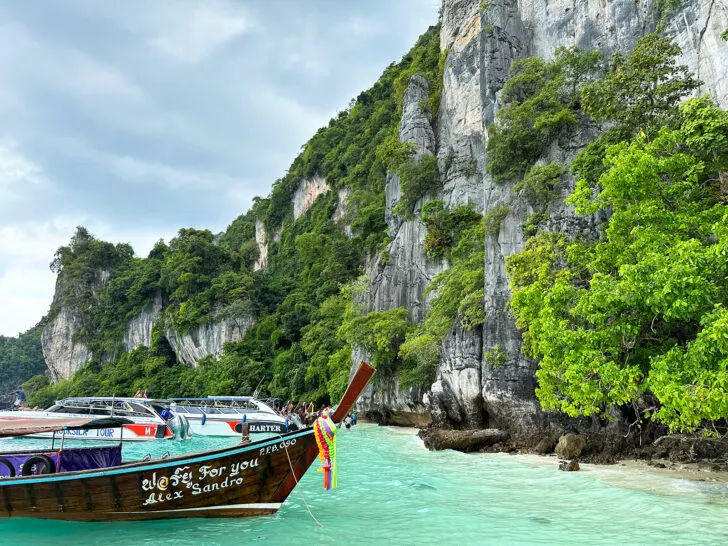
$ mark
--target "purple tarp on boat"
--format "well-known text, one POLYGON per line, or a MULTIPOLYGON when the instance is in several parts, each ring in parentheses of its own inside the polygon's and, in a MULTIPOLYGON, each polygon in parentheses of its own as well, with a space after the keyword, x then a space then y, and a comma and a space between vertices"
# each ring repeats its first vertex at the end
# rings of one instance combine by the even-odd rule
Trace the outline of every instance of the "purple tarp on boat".
MULTIPOLYGON (((57 472, 64 472, 104 468, 121 465, 121 445, 88 448, 66 449, 62 451, 41 451, 29 453, 4 454, 0 455, 13 466, 16 476, 21 476, 23 464, 31 457, 38 455, 45 455, 52 460, 57 472)), ((9 477, 8 468, 1 461, 0 466, 0 478, 9 477)))
POLYGON ((115 445, 100 447, 63 450, 61 458, 61 466, 60 471, 66 472, 71 471, 105 468, 120 465, 122 460, 121 451, 121 445, 115 445))

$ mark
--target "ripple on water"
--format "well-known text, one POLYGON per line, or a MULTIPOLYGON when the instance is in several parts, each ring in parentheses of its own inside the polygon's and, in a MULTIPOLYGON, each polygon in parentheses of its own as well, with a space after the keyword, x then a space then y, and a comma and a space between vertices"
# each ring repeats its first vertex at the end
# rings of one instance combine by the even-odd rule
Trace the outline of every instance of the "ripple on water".
MULTIPOLYGON (((0 535, 3 544, 81 546, 102 543, 106 546, 133 544, 175 545, 304 544, 441 544, 695 544, 728 544, 728 489, 727 485, 659 477, 612 467, 577 473, 558 472, 555 463, 546 466, 515 457, 427 451, 413 432, 359 424, 349 432, 341 430, 339 449, 339 489, 329 492, 323 491, 321 474, 310 470, 277 514, 265 517, 233 520, 182 520, 135 523, 87 524, 25 520, 0 520, 0 535), (309 508, 322 525, 317 525, 309 514, 309 508)), ((155 442, 125 445, 124 459, 138 458, 148 453, 155 456, 222 447, 235 443, 234 439, 196 438, 188 442, 155 442)), ((13 446, 48 445, 40 440, 1 440, 0 450, 13 446)))

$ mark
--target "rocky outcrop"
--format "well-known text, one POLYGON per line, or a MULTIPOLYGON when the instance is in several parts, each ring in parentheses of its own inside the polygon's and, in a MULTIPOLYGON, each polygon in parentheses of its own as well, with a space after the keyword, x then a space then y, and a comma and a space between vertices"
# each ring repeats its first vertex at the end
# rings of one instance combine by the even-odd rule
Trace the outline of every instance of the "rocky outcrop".
MULTIPOLYGON (((58 313, 45 328, 42 335, 43 352, 53 381, 67 379, 84 366, 93 356, 85 343, 77 340, 84 327, 81 313, 73 306, 61 305, 58 313)), ((171 327, 167 327, 164 334, 180 362, 194 366, 203 358, 221 355, 225 343, 240 341, 255 321, 251 317, 223 319, 201 325, 184 334, 177 333, 171 327)), ((158 293, 152 302, 128 322, 122 341, 123 349, 128 352, 143 346, 150 347, 152 343, 152 332, 155 325, 163 314, 166 304, 162 294, 158 293)), ((103 272, 94 288, 96 298, 108 279, 108 273, 103 272)), ((61 301, 61 290, 57 290, 56 300, 61 301)))
MULTIPOLYGON (((444 0, 440 38, 442 51, 446 53, 441 100, 434 127, 419 102, 427 96, 427 84, 415 75, 405 93, 400 139, 417 144, 419 154, 436 154, 440 160, 443 189, 439 197, 450 207, 469 202, 482 213, 504 204, 511 209, 498 231, 485 239, 485 323, 482 330, 464 331, 454 328, 443 344, 437 379, 423 399, 436 423, 462 428, 489 426, 510 430, 512 440, 540 429, 539 438, 553 435, 555 422, 541 412, 534 393, 536 364, 521 354, 522 337, 508 311, 510 293, 505 268, 505 259, 524 248, 523 223, 534 210, 506 184, 496 184, 486 169, 488 128, 500 107, 499 96, 514 60, 534 55, 552 59, 556 47, 576 45, 584 49, 598 49, 607 54, 631 51, 639 37, 657 29, 654 1, 619 0, 575 2, 571 0, 444 0), (497 350, 506 361, 490 362, 488 356, 497 350)), ((403 221, 391 212, 399 199, 399 180, 390 174, 386 185, 387 221, 392 242, 371 267, 371 310, 385 310, 405 305, 414 321, 423 320, 428 304, 423 292, 430 279, 448 264, 431 262, 420 252, 426 229, 418 219, 403 221)), ((709 93, 724 109, 728 104, 728 47, 719 35, 728 27, 728 5, 718 0, 685 0, 680 10, 664 19, 664 32, 674 37, 683 50, 682 61, 704 81, 700 93, 709 93)), ((546 228, 593 238, 598 236, 603 217, 579 217, 559 198, 548 206, 546 228)), ((542 160, 548 162, 569 163, 579 151, 598 134, 597 128, 585 126, 556 140, 542 160)), ((561 188, 563 198, 571 192, 575 181, 567 175, 561 188)))
POLYGON ((130 320, 127 326, 123 341, 125 351, 129 352, 141 346, 150 347, 152 342, 152 331, 155 324, 159 318, 165 306, 161 293, 156 295, 152 303, 143 309, 140 314, 130 320))
POLYGON ((294 219, 301 217, 313 204, 319 196, 329 191, 329 187, 325 180, 321 177, 315 177, 303 180, 300 184, 293 197, 294 219))
POLYGON ((473 430, 447 430, 435 428, 421 431, 419 435, 428 449, 436 450, 451 449, 463 452, 474 452, 489 448, 497 444, 501 444, 507 440, 508 436, 507 432, 495 429, 473 430))
POLYGON ((586 444, 585 439, 580 435, 572 433, 568 433, 560 437, 555 449, 557 456, 563 459, 574 459, 580 456, 586 444))
POLYGON ((225 343, 241 341, 247 331, 253 325, 253 320, 248 318, 242 319, 227 319, 217 322, 203 324, 184 334, 180 334, 169 328, 165 330, 165 335, 180 362, 191 365, 195 365, 204 358, 221 354, 225 343))
POLYGON ((268 256, 267 236, 264 224, 261 220, 256 220, 255 225, 255 238, 258 249, 258 257, 254 264, 253 270, 256 271, 264 270, 267 266, 268 256))
POLYGON ((52 380, 57 381, 70 378, 74 373, 82 368, 91 358, 92 354, 83 339, 79 339, 86 328, 83 319, 85 309, 80 309, 79 305, 98 303, 100 292, 109 280, 110 272, 103 270, 98 270, 91 281, 80 281, 69 284, 61 274, 58 279, 51 311, 51 317, 43 331, 41 338, 43 354, 52 380))
MULTIPOLYGON (((200 325, 186 333, 180 334, 170 327, 165 328, 165 336, 180 362, 195 366, 200 360, 209 356, 217 356, 222 352, 224 343, 242 340, 245 334, 254 322, 250 316, 240 318, 229 318, 200 325)), ((150 347, 152 342, 152 329, 162 315, 165 307, 162 295, 158 294, 152 303, 142 310, 140 314, 129 321, 123 341, 125 351, 131 351, 141 346, 150 347)))
MULTIPOLYGON (((432 277, 442 270, 443 264, 429 261, 422 250, 427 229, 419 219, 404 221, 392 211, 400 199, 400 182, 398 176, 390 174, 387 178, 385 191, 386 205, 385 217, 392 240, 385 251, 374 260, 368 272, 371 282, 368 300, 364 304, 371 311, 385 311, 402 307, 407 309, 413 322, 423 321, 427 310, 425 290, 432 277)), ((359 402, 361 410, 376 416, 380 422, 406 424, 426 424, 431 420, 425 408, 424 392, 418 389, 400 389, 398 377, 379 377, 369 396, 359 402)), ((416 73, 411 79, 405 92, 403 102, 403 113, 399 131, 400 141, 415 143, 417 155, 434 155, 436 142, 429 112, 422 105, 429 95, 427 79, 416 73)), ((365 356, 355 349, 353 357, 355 366, 365 356)), ((418 211, 421 207, 421 202, 415 206, 418 211)))
POLYGON ((90 359, 92 355, 86 344, 74 339, 77 333, 81 331, 83 327, 79 313, 75 309, 64 306, 43 331, 42 338, 43 352, 52 380, 57 381, 70 378, 74 373, 82 368, 90 359))
POLYGON ((349 224, 346 224, 348 200, 352 192, 347 188, 338 189, 337 200, 337 205, 333 217, 333 221, 342 226, 345 233, 350 239, 353 235, 352 229, 349 224))

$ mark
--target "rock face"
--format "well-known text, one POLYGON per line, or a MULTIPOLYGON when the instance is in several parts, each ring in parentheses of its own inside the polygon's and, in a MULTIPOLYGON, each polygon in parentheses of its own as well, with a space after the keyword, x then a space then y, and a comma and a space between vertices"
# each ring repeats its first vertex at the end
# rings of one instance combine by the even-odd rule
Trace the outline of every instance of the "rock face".
POLYGON ((263 270, 267 267, 268 255, 267 237, 265 227, 261 220, 256 220, 255 227, 255 237, 258 248, 259 254, 254 265, 254 271, 258 271, 263 270))
POLYGON ((250 319, 227 319, 222 321, 203 324, 182 335, 168 328, 165 334, 179 361, 191 365, 196 365, 198 361, 208 356, 217 356, 222 352, 224 343, 241 341, 247 331, 254 322, 250 319))
MULTIPOLYGON (((440 106, 433 124, 419 102, 427 96, 427 82, 415 74, 405 93, 399 139, 417 144, 418 153, 438 155, 444 187, 439 197, 451 208, 460 203, 472 203, 475 209, 484 213, 499 205, 508 205, 511 212, 501 224, 499 232, 485 239, 485 323, 482 330, 460 331, 455 327, 444 343, 436 381, 422 399, 436 423, 464 428, 486 426, 507 429, 513 435, 529 435, 535 428, 548 431, 550 418, 541 412, 534 393, 536 364, 520 354, 522 339, 507 309, 510 294, 504 259, 522 249, 525 241, 521 225, 534 210, 507 185, 496 184, 485 167, 488 129, 500 107, 499 96, 513 60, 530 56, 553 58, 556 47, 576 45, 583 49, 598 49, 607 54, 631 51, 638 38, 656 29, 654 1, 612 0, 489 0, 444 0, 440 38, 442 51, 447 53, 440 106), (486 356, 496 349, 505 353, 507 361, 494 366, 486 356)), ((391 212, 400 197, 398 177, 389 176, 386 189, 387 221, 392 241, 385 256, 374 261, 371 268, 370 309, 381 311, 405 305, 413 321, 422 321, 429 305, 423 293, 430 279, 448 265, 427 260, 421 250, 426 230, 418 219, 403 221, 391 212)), ((699 92, 708 93, 724 108, 728 105, 728 46, 719 36, 728 26, 728 5, 718 0, 684 0, 681 9, 664 20, 665 32, 674 38, 683 50, 682 61, 705 82, 699 92)), ((549 205, 546 228, 597 238, 603 217, 579 217, 560 199, 549 205)), ((555 142, 542 160, 567 163, 597 134, 596 129, 587 127, 555 142)), ((395 400, 401 408, 401 393, 396 393, 396 380, 374 388, 371 400, 395 400)), ((575 181, 567 176, 561 189, 563 198, 571 192, 575 181)))
POLYGON ((141 346, 151 347, 152 333, 153 327, 165 307, 163 300, 162 295, 158 294, 154 299, 153 303, 146 308, 129 322, 123 339, 123 343, 125 351, 129 352, 141 346))
POLYGON ((351 238, 353 234, 351 226, 345 223, 347 212, 347 206, 351 191, 347 188, 338 189, 337 200, 337 206, 333 216, 333 221, 342 226, 343 224, 343 229, 347 237, 351 238))
POLYGON ((91 351, 83 341, 78 340, 78 335, 84 328, 81 311, 75 304, 64 301, 64 294, 69 295, 89 294, 92 301, 98 302, 99 294, 109 279, 109 271, 99 270, 92 282, 83 285, 65 286, 62 277, 57 282, 52 308, 57 309, 57 313, 53 317, 43 331, 41 339, 43 354, 53 382, 69 378, 86 364, 92 356, 91 351))
MULTIPOLYGON (((165 328, 165 336, 180 362, 190 365, 196 365, 200 360, 209 356, 217 356, 222 352, 224 343, 242 340, 246 332, 253 325, 253 318, 228 319, 203 324, 184 334, 179 334, 169 327, 165 328)), ((164 310, 165 306, 161 293, 155 297, 152 304, 146 308, 129 322, 123 341, 125 350, 129 352, 141 346, 151 347, 152 329, 164 310)))
MULTIPOLYGON (((405 306, 414 322, 424 320, 427 309, 427 303, 424 293, 428 283, 444 266, 439 263, 432 263, 421 250, 427 230, 419 219, 403 221, 392 212, 400 197, 400 182, 398 177, 390 174, 386 183, 386 209, 385 216, 392 241, 384 254, 376 258, 368 272, 371 282, 368 301, 364 302, 370 311, 385 311, 405 306)), ((368 397, 360 399, 359 408, 381 422, 399 424, 427 424, 430 419, 424 404, 423 392, 416 389, 400 390, 398 377, 378 377, 368 397)), ((417 155, 434 155, 436 143, 430 115, 422 106, 422 101, 428 97, 429 92, 427 80, 416 73, 411 79, 405 92, 403 102, 403 113, 399 131, 400 141, 415 143, 417 155)), ((367 356, 355 349, 353 356, 354 366, 367 356)), ((421 207, 421 202, 415 206, 418 211, 421 207)))
POLYGON ((85 343, 74 341, 74 334, 82 329, 82 323, 76 310, 69 307, 63 307, 59 313, 53 318, 43 332, 42 337, 42 345, 44 357, 53 381, 57 381, 69 378, 86 364, 92 355, 85 343))
MULTIPOLYGON (((53 381, 68 379, 94 356, 85 344, 74 339, 83 328, 81 315, 75 307, 61 304, 60 310, 44 330, 42 336, 43 352, 53 381)), ((226 319, 201 325, 184 334, 179 334, 170 328, 165 328, 165 335, 180 362, 194 366, 204 357, 221 355, 225 342, 241 341, 254 321, 249 317, 234 319, 226 319)), ((142 346, 151 346, 153 328, 162 315, 166 305, 162 294, 158 294, 151 303, 136 316, 129 321, 122 341, 124 350, 128 352, 142 346)), ((108 279, 108 274, 102 271, 93 293, 97 295, 108 279)), ((57 289, 56 300, 60 299, 60 293, 57 289)))
POLYGON ((294 219, 301 217, 311 206, 319 196, 329 191, 330 188, 324 179, 320 177, 315 177, 302 181, 294 195, 293 201, 294 213, 294 219))

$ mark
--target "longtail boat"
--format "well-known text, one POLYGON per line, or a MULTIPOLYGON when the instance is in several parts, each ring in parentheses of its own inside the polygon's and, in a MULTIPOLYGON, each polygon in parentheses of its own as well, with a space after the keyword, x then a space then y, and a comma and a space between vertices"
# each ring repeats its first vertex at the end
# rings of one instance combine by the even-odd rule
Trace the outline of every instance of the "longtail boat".
MULTIPOLYGON (((77 521, 128 521, 196 517, 237 517, 263 515, 275 513, 320 453, 315 434, 316 427, 308 427, 300 430, 229 448, 138 462, 121 463, 121 445, 60 450, 57 461, 53 461, 48 452, 23 452, 28 457, 37 456, 35 465, 42 471, 57 470, 53 473, 38 473, 26 476, 10 476, 0 479, 0 517, 25 517, 77 521), (86 470, 72 469, 86 464, 86 470), (94 454, 93 450, 107 450, 103 453, 94 454)), ((341 400, 329 417, 335 423, 340 423, 356 401, 374 373, 373 368, 362 361, 341 400)), ((43 432, 62 431, 68 428, 109 426, 110 422, 96 423, 92 420, 71 423, 24 424, 18 421, 7 427, 0 425, 0 437, 39 432, 33 426, 44 426, 43 432)), ((0 453, 0 457, 20 456, 16 453, 0 453)))

